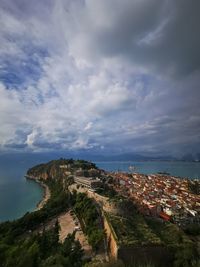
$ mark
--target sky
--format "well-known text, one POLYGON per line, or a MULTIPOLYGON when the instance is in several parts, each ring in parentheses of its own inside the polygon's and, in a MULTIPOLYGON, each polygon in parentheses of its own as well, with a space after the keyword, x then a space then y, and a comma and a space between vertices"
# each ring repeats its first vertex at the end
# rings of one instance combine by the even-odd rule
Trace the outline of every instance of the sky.
POLYGON ((85 151, 102 154, 141 153, 179 155, 190 153, 194 154, 200 152, 200 15, 200 0, 162 0, 36 0, 32 1, 20 0, 0 0, 0 153, 11 152, 85 151))

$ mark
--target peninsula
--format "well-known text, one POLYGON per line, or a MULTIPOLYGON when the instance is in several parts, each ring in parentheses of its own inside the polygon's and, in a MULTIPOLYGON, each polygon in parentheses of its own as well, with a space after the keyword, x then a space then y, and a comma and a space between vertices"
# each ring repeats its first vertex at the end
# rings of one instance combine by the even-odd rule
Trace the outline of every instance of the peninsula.
POLYGON ((141 266, 164 267, 199 266, 200 246, 200 197, 198 189, 200 185, 198 180, 181 179, 163 174, 156 174, 144 175, 136 173, 109 172, 97 168, 95 164, 84 160, 60 159, 35 166, 27 171, 27 178, 35 180, 43 185, 46 191, 45 197, 35 212, 25 214, 22 218, 12 222, 7 222, 0 224, 0 261, 3 266, 104 266, 141 266))

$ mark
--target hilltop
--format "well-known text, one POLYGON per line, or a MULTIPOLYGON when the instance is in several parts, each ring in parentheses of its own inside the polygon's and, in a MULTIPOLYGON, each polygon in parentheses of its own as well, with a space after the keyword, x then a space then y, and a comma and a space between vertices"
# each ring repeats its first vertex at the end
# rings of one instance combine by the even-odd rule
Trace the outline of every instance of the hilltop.
POLYGON ((77 170, 82 169, 86 171, 90 169, 97 169, 96 165, 93 163, 83 160, 64 159, 62 158, 57 160, 53 160, 47 163, 43 163, 35 166, 31 168, 27 171, 27 175, 32 176, 33 176, 44 179, 44 180, 49 179, 62 179, 67 176, 66 170, 73 173, 77 170))

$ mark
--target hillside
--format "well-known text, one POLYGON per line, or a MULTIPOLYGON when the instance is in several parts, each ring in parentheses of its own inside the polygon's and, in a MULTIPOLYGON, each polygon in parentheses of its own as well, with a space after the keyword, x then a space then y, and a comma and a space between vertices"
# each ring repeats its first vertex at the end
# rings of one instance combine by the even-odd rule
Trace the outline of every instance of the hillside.
POLYGON ((31 168, 27 171, 27 176, 31 176, 45 180, 50 179, 58 179, 56 180, 62 179, 67 176, 68 173, 73 173, 77 170, 81 169, 86 170, 93 169, 97 169, 96 165, 93 163, 84 160, 80 160, 66 159, 60 158, 62 159, 54 160, 50 161, 50 162, 37 165, 31 168))

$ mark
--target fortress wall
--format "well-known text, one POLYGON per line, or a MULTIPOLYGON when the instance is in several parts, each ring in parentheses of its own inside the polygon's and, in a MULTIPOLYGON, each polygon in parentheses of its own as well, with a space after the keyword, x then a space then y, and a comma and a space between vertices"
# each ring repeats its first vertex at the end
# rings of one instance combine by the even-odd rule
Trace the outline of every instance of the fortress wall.
POLYGON ((118 253, 118 257, 126 264, 132 264, 130 263, 139 264, 152 263, 155 267, 159 266, 166 267, 171 267, 173 258, 171 253, 164 247, 160 246, 152 246, 144 247, 140 246, 142 247, 137 247, 133 248, 123 247, 119 248, 118 253))
POLYGON ((106 217, 104 213, 103 216, 103 218, 104 228, 106 232, 107 237, 107 241, 109 257, 114 260, 117 260, 118 258, 118 246, 116 238, 114 235, 112 228, 112 227, 106 217))

